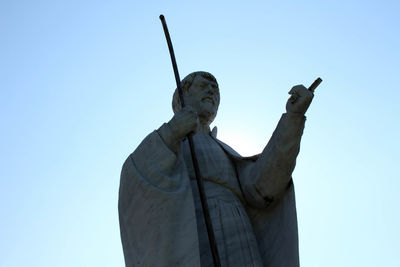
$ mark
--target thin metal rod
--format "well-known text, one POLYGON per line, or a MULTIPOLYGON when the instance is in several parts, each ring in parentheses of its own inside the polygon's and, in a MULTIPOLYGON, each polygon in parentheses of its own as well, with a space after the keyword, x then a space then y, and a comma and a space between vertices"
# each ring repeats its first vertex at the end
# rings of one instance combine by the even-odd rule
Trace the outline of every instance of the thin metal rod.
MULTIPOLYGON (((198 161, 195 152, 195 146, 193 140, 193 133, 190 133, 187 137, 188 139, 190 150, 192 160, 195 173, 195 177, 197 182, 200 198, 201 203, 207 231, 211 250, 215 267, 221 267, 221 265, 214 232, 210 216, 206 195, 205 193, 203 179, 200 172, 199 167, 198 161)), ((182 108, 185 107, 185 104, 177 65, 172 44, 171 40, 165 19, 163 15, 160 15, 160 20, 161 20, 167 42, 171 58, 180 100, 182 108)))

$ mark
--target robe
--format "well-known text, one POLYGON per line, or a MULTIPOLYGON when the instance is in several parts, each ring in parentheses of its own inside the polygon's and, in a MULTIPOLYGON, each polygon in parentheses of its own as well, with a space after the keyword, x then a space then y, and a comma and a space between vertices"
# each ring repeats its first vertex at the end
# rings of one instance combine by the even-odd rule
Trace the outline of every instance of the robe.
MULTIPOLYGON (((189 266, 200 267, 199 238, 197 230, 196 210, 188 171, 181 149, 173 151, 166 145, 160 133, 161 128, 147 136, 133 153, 126 160, 122 169, 119 196, 119 215, 121 236, 126 266, 189 266)), ((301 137, 304 128, 305 116, 297 114, 283 114, 269 142, 261 154, 251 157, 242 157, 231 148, 219 140, 215 139, 231 160, 235 168, 240 189, 244 199, 244 206, 256 237, 259 251, 264 266, 275 267, 299 267, 297 223, 293 181, 291 177, 299 150, 301 137)))

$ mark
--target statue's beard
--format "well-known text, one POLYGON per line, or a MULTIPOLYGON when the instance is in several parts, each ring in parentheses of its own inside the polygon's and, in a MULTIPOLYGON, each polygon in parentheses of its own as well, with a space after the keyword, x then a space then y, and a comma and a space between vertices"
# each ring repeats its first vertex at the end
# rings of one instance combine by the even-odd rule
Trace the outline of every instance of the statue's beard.
POLYGON ((210 125, 214 119, 216 115, 216 112, 207 111, 203 110, 202 112, 198 113, 199 120, 201 124, 205 124, 210 125))

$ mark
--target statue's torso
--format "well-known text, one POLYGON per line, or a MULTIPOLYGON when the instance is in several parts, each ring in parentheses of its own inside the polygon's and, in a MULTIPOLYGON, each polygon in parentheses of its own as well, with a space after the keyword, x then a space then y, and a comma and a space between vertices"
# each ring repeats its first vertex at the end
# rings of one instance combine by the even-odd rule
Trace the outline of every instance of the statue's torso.
MULTIPOLYGON (((204 134, 196 134, 193 139, 195 144, 196 154, 199 164, 200 171, 203 177, 211 218, 213 225, 221 260, 222 266, 263 266, 259 253, 256 239, 250 222, 243 206, 244 200, 240 188, 235 167, 233 163, 220 146, 211 136, 204 134)), ((206 229, 204 221, 196 182, 188 144, 186 140, 183 145, 183 154, 188 171, 191 178, 194 198, 196 208, 197 226, 199 238, 199 244, 202 267, 213 266, 211 253, 209 247, 206 229)))
MULTIPOLYGON (((220 185, 232 191, 239 199, 243 201, 243 199, 234 164, 220 146, 210 135, 200 133, 193 136, 193 138, 195 145, 195 151, 202 177, 203 177, 204 181, 209 181, 220 185)), ((195 181, 195 176, 187 140, 184 140, 183 153, 186 165, 191 179, 195 181)))

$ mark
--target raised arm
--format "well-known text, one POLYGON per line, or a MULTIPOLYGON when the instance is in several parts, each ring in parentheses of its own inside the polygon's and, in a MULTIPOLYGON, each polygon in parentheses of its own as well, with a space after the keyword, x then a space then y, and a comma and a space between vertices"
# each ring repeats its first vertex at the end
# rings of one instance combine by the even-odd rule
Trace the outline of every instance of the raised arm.
POLYGON ((287 113, 283 114, 270 140, 257 160, 257 161, 250 165, 245 172, 244 179, 242 178, 242 186, 246 198, 253 206, 264 207, 279 197, 287 187, 291 179, 291 175, 294 169, 296 162, 296 158, 299 152, 301 137, 304 129, 305 117, 304 115, 312 101, 313 93, 302 85, 296 85, 289 92, 291 96, 286 104, 287 113))

